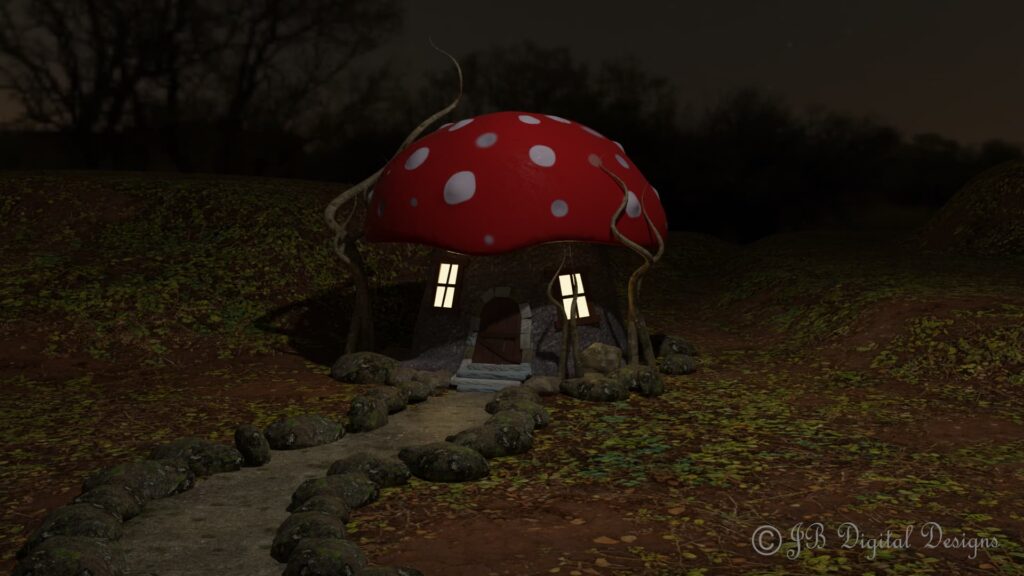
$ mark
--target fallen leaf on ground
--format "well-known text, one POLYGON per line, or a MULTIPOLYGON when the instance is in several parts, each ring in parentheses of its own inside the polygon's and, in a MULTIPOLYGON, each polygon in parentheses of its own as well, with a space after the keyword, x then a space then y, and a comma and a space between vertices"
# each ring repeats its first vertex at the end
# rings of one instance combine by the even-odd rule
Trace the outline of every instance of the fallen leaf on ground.
POLYGON ((634 535, 625 535, 620 538, 622 542, 629 543, 636 541, 637 537, 634 535))
POLYGON ((602 558, 599 558, 595 560, 594 564, 599 567, 606 567, 610 566, 610 564, 606 559, 602 558))
POLYGON ((605 536, 601 536, 594 539, 593 538, 593 542, 599 544, 606 544, 610 545, 619 543, 619 541, 615 539, 605 536))

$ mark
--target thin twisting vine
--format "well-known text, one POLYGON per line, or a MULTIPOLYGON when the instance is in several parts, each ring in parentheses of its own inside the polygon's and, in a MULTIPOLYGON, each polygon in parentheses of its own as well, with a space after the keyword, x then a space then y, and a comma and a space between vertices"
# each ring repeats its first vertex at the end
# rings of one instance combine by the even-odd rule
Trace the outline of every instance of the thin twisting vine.
MULTIPOLYGON (((332 246, 335 253, 352 275, 356 290, 355 308, 350 323, 345 345, 344 353, 348 354, 361 349, 368 349, 373 347, 372 315, 368 281, 364 266, 356 245, 362 234, 361 230, 355 234, 350 233, 349 225, 360 204, 369 202, 368 193, 379 179, 383 171, 383 167, 362 181, 342 192, 327 205, 324 211, 324 220, 334 235, 332 246), (339 222, 337 217, 339 209, 347 204, 352 206, 343 222, 339 222)), ((389 160, 389 163, 409 146, 431 125, 457 107, 463 94, 463 76, 461 67, 455 57, 435 44, 432 39, 428 39, 432 48, 449 58, 455 66, 458 77, 458 93, 451 103, 422 122, 412 130, 389 160)))

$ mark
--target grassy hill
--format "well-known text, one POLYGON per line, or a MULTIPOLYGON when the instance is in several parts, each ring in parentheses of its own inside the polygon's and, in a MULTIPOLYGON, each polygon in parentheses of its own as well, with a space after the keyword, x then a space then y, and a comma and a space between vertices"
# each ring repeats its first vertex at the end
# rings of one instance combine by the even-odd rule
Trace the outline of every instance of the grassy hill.
POLYGON ((973 179, 954 195, 925 228, 921 236, 922 243, 926 248, 964 253, 1024 256, 1024 160, 1016 160, 1002 164, 984 172, 973 179))
MULTIPOLYGON (((319 183, 264 179, 128 174, 7 174, 0 176, 0 218, 7 223, 0 232, 0 334, 16 338, 26 347, 25 356, 84 354, 95 360, 140 362, 149 365, 191 361, 197 354, 232 355, 266 352, 286 341, 282 334, 259 328, 257 320, 281 306, 289 306, 284 317, 273 318, 274 322, 294 325, 302 315, 317 319, 321 345, 339 347, 348 305, 340 290, 346 273, 329 248, 329 236, 321 216, 323 207, 343 187, 319 183), (323 307, 333 307, 333 321, 323 307)), ((410 262, 396 255, 409 247, 375 247, 365 250, 371 265, 376 265, 378 283, 392 282, 398 271, 382 262, 410 262)))

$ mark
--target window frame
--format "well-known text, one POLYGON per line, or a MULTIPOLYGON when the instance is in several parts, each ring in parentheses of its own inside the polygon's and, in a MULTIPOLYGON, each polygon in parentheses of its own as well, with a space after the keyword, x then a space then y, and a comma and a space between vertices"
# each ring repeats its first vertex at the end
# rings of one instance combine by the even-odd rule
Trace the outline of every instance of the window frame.
POLYGON ((562 311, 565 316, 564 320, 569 319, 572 304, 571 300, 576 300, 577 323, 591 316, 589 303, 587 297, 585 286, 582 279, 582 273, 578 272, 571 272, 564 274, 558 274, 558 281, 560 293, 560 299, 562 303, 562 311), (566 286, 566 282, 568 282, 571 294, 567 296, 565 290, 566 286), (567 281, 562 280, 567 277, 567 281))
POLYGON ((466 285, 465 274, 469 258, 464 255, 452 252, 441 252, 435 256, 428 285, 429 289, 425 295, 426 303, 430 310, 439 313, 458 313, 462 299, 462 294, 465 290, 466 285), (456 278, 454 284, 446 284, 439 282, 441 268, 444 264, 457 266, 456 278), (451 307, 435 306, 438 290, 442 287, 449 287, 453 292, 451 307))
MULTIPOLYGON (((579 274, 585 289, 582 295, 586 300, 589 316, 576 319, 576 325, 600 325, 602 320, 593 300, 592 286, 588 286, 588 280, 592 271, 591 266, 578 266, 569 271, 558 272, 557 268, 549 268, 543 271, 543 280, 545 287, 557 271, 558 275, 579 274)), ((555 320, 555 329, 560 331, 567 320, 561 293, 561 286, 557 277, 555 283, 556 297, 560 303, 560 308, 555 320)))

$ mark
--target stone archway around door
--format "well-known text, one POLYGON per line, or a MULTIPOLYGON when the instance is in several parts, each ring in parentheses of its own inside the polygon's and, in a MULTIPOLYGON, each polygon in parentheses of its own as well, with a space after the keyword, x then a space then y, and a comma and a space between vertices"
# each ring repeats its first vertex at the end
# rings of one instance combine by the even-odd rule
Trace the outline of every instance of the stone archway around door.
POLYGON ((471 319, 471 332, 468 338, 464 359, 457 374, 451 380, 461 390, 497 390, 510 385, 518 385, 532 374, 532 363, 534 356, 532 341, 532 310, 528 303, 518 301, 510 287, 496 287, 481 294, 481 304, 478 314, 471 319))

